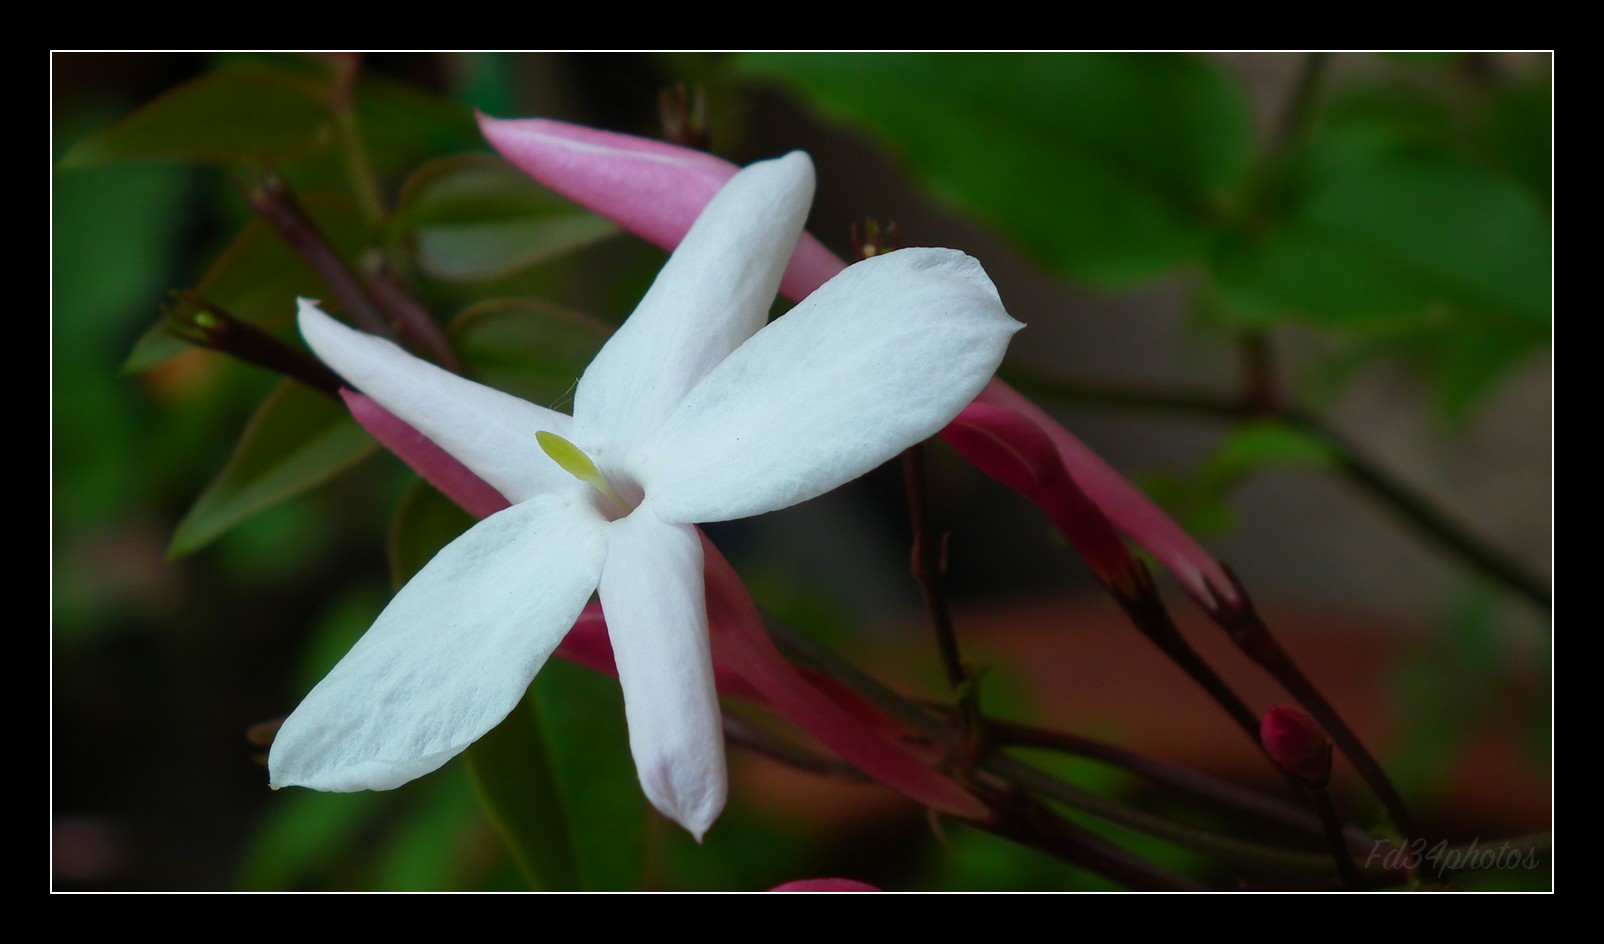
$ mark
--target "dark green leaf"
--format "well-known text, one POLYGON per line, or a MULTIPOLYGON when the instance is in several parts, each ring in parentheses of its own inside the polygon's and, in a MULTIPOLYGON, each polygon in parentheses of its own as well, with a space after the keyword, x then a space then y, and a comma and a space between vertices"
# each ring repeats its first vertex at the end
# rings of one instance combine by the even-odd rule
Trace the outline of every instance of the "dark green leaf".
POLYGON ((198 550, 238 523, 267 508, 309 490, 376 451, 377 446, 340 403, 287 380, 266 399, 246 427, 228 463, 179 524, 168 553, 178 557, 198 550))
POLYGON ((527 695, 506 719, 468 748, 464 756, 480 801, 508 846, 533 889, 555 891, 580 890, 580 875, 569 830, 569 821, 548 753, 542 724, 533 695, 527 695))
POLYGON ((1552 168, 1552 87, 1547 83, 1512 86, 1502 92, 1493 109, 1490 133, 1492 148, 1502 164, 1521 180, 1545 208, 1551 204, 1552 168))
POLYGON ((258 158, 277 160, 308 155, 332 141, 332 129, 320 82, 311 76, 264 66, 245 66, 211 72, 172 89, 117 124, 76 144, 61 160, 62 168, 86 166, 115 160, 150 159, 211 162, 258 158))
POLYGON ((403 500, 392 523, 389 544, 389 559, 393 588, 399 590, 443 548, 473 525, 474 518, 429 485, 419 483, 403 500))
POLYGON ((432 275, 452 281, 478 281, 501 277, 553 257, 586 246, 617 231, 617 226, 552 194, 500 159, 476 155, 463 155, 433 162, 415 173, 402 193, 398 220, 410 234, 420 265, 432 275))
MULTIPOLYGON (((247 225, 192 290, 243 320, 271 331, 285 327, 294 321, 297 297, 330 298, 328 287, 266 223, 258 219, 247 225)), ((346 197, 331 194, 310 196, 300 202, 329 243, 346 259, 354 258, 363 244, 366 232, 356 205, 346 197)), ((185 343, 168 332, 160 318, 138 341, 122 369, 133 373, 148 369, 189 348, 185 343)))
POLYGON ((493 843, 478 808, 473 791, 461 763, 454 763, 405 788, 416 805, 392 827, 374 859, 365 885, 373 891, 476 891, 484 879, 485 857, 482 853, 486 841, 493 843))
POLYGON ((603 891, 639 889, 645 868, 649 810, 637 778, 628 745, 628 735, 617 681, 554 658, 542 669, 531 690, 531 698, 538 704, 549 754, 571 826, 571 835, 583 889, 603 891))
POLYGON ((311 885, 322 886, 322 879, 348 857, 362 834, 395 801, 395 794, 369 792, 338 794, 296 789, 275 792, 267 804, 267 809, 246 852, 236 884, 243 891, 283 891, 311 885))
POLYGON ((449 329, 453 345, 478 380, 530 401, 554 407, 571 395, 575 383, 611 333, 610 327, 586 315, 543 302, 523 300, 497 300, 473 306, 459 314, 449 329))
POLYGON ((1216 283, 1227 306, 1244 322, 1262 324, 1285 316, 1301 316, 1327 324, 1447 317, 1457 311, 1498 312, 1534 325, 1545 325, 1549 317, 1550 230, 1542 211, 1516 182, 1491 172, 1454 164, 1381 159, 1325 164, 1312 171, 1286 220, 1263 232, 1223 246, 1215 261, 1216 283))
POLYGON ((829 113, 877 135, 896 148, 931 189, 993 222, 1031 253, 1063 273, 1101 286, 1132 285, 1202 256, 1222 198, 1241 181, 1249 159, 1250 131, 1246 97, 1226 76, 1202 60, 1174 54, 783 54, 746 55, 739 64, 752 74, 781 79, 829 113))
POLYGON ((441 154, 487 148, 469 108, 382 75, 368 73, 357 76, 355 91, 356 112, 364 145, 378 172, 386 178, 397 179, 423 162, 441 154))
POLYGON ((1259 468, 1267 466, 1292 467, 1320 466, 1329 464, 1334 458, 1329 444, 1316 435, 1278 423, 1266 421, 1244 424, 1233 429, 1208 463, 1206 475, 1223 485, 1259 468))

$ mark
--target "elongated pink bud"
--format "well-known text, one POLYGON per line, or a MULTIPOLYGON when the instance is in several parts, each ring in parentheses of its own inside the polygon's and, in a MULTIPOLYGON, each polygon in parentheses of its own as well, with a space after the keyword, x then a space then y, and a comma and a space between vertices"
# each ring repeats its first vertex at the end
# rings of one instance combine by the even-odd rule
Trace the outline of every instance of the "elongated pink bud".
POLYGON ((1234 583, 1219 565, 1187 533, 1145 495, 1029 399, 995 378, 983 389, 976 402, 1006 408, 1035 423, 1050 439, 1062 462, 1084 494, 1112 524, 1174 574, 1191 596, 1212 613, 1216 606, 1210 585, 1226 605, 1240 602, 1234 583))
POLYGON ((1260 736, 1265 750, 1275 763, 1294 776, 1309 783, 1322 786, 1328 782, 1331 770, 1332 742, 1314 719, 1296 707, 1278 706, 1270 709, 1262 719, 1260 736))
POLYGON ((849 879, 837 878, 795 880, 775 887, 769 891, 781 893, 806 892, 840 893, 845 892, 881 892, 879 888, 865 883, 849 879))
POLYGON ((903 744, 860 719, 813 685, 775 648, 743 583, 714 545, 703 536, 707 605, 714 659, 744 677, 780 713, 870 777, 933 808, 980 820, 989 817, 985 806, 951 780, 928 767, 903 744))
MULTIPOLYGON (((656 141, 541 119, 500 120, 478 115, 482 134, 507 160, 546 187, 615 222, 644 239, 666 249, 674 249, 713 196, 740 168, 710 154, 656 141)), ((812 235, 804 233, 782 282, 781 293, 796 300, 806 296, 846 267, 812 235)))
MULTIPOLYGON (((713 194, 738 168, 712 155, 661 142, 542 119, 497 120, 480 115, 479 124, 488 141, 509 161, 541 183, 661 247, 673 249, 713 194)), ((1048 414, 1004 383, 994 378, 976 401, 1010 410, 1035 424, 1050 439, 1064 468, 1082 492, 1114 526, 1176 576, 1188 593, 1209 611, 1242 603, 1231 578, 1181 527, 1048 414)), ((782 282, 781 293, 798 301, 845 268, 845 263, 805 232, 782 282)))
POLYGON ((476 518, 484 518, 508 507, 509 503, 500 493, 423 435, 364 395, 342 388, 341 395, 353 417, 388 450, 399 458, 448 498, 476 518))
POLYGON ((978 401, 965 408, 941 434, 944 440, 984 473, 1019 491, 1043 511, 1089 565, 1100 580, 1127 595, 1134 592, 1135 561, 1104 514, 1088 499, 1064 464, 1052 440, 1039 425, 1012 409, 978 401))

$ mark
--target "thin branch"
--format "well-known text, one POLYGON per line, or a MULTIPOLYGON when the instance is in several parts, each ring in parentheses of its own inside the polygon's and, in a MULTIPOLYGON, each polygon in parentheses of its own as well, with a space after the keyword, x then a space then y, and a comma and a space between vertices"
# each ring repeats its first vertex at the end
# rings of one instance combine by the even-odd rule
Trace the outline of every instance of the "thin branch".
POLYGON ((723 731, 728 741, 783 765, 829 778, 856 783, 864 783, 868 780, 860 771, 845 762, 813 752, 772 735, 747 721, 726 712, 723 716, 723 731))
POLYGON ((1235 604, 1227 604, 1217 589, 1213 587, 1217 604, 1211 615, 1227 633, 1240 650, 1279 682, 1326 732, 1337 749, 1345 756, 1381 802, 1406 840, 1419 837, 1403 799, 1379 763, 1333 706, 1282 648, 1257 613, 1245 589, 1230 570, 1225 568, 1238 597, 1235 604))
POLYGON ((241 165, 235 180, 252 207, 333 291, 335 297, 357 325, 367 332, 389 337, 392 333, 388 324, 365 293, 359 279, 304 210, 281 177, 266 166, 252 163, 241 165))
POLYGON ((960 719, 968 742, 973 745, 979 741, 980 714, 975 681, 963 663, 958 648, 955 630, 944 591, 945 556, 943 543, 932 530, 927 479, 922 445, 916 444, 903 453, 902 462, 913 541, 910 562, 913 575, 920 587, 949 685, 957 701, 960 719))
POLYGON ((191 344, 226 354, 239 360, 298 381, 310 388, 338 400, 342 380, 324 365, 304 352, 287 345, 272 335, 228 312, 220 306, 193 292, 181 292, 177 304, 166 307, 164 324, 168 332, 191 344))

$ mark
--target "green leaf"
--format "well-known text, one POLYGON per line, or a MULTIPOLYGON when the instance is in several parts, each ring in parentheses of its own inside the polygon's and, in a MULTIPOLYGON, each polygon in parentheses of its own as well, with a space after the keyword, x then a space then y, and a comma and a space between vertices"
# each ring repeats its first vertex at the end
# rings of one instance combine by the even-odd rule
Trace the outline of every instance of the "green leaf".
POLYGON ((738 64, 752 74, 782 80, 831 115, 874 134, 894 147, 931 189, 994 223, 1032 254, 1064 274, 1099 286, 1134 285, 1203 256, 1223 198, 1243 180, 1250 154, 1249 113, 1244 93, 1220 71, 1199 58, 1170 54, 842 54, 768 53, 741 57, 738 64))
POLYGON ((76 144, 61 160, 61 168, 83 167, 110 161, 136 159, 225 162, 248 158, 279 160, 308 155, 332 142, 332 126, 320 82, 309 75, 255 65, 213 71, 168 91, 117 124, 76 144))
MULTIPOLYGON (((242 320, 273 332, 294 322, 297 297, 329 298, 328 287, 268 224, 258 219, 247 225, 192 289, 242 320)), ((345 258, 354 259, 365 241, 366 229, 353 201, 338 194, 313 195, 300 202, 329 243, 345 258)), ((188 345, 167 331, 161 318, 139 338, 123 367, 124 372, 137 372, 149 369, 188 349, 188 345)))
POLYGON ((306 886, 322 887, 324 877, 336 870, 376 820, 394 804, 395 794, 370 792, 338 794, 296 789, 275 792, 247 849, 235 886, 244 891, 284 891, 306 886))
POLYGON ((497 157, 464 155, 436 161, 420 169, 408 182, 400 199, 399 222, 410 235, 420 265, 431 275, 450 281, 479 281, 502 277, 617 233, 617 226, 551 193, 497 157))
POLYGON ((577 380, 611 334, 612 328, 589 316, 536 300, 496 300, 475 305, 461 312, 449 327, 453 346, 479 381, 535 403, 555 406, 571 395, 577 380))
POLYGON ((173 557, 182 556, 200 549, 237 524, 263 510, 309 490, 377 451, 377 446, 350 416, 342 404, 291 381, 285 381, 266 399, 246 427, 228 463, 179 524, 168 553, 173 557))
POLYGON ((1549 207, 1552 197, 1552 87, 1545 82, 1507 87, 1493 106, 1490 125, 1491 146, 1502 165, 1522 181, 1542 206, 1549 207))
POLYGON ((1470 167, 1402 160, 1375 160, 1322 167, 1305 185, 1287 219, 1267 231, 1224 246, 1215 261, 1216 286, 1227 306, 1248 324, 1263 324, 1292 314, 1332 326, 1403 319, 1446 318, 1458 311, 1497 312, 1541 327, 1549 321, 1551 233, 1543 213, 1520 186, 1507 177, 1470 167))
POLYGON ((419 483, 404 498, 392 522, 389 541, 389 560, 393 589, 399 590, 442 549, 474 524, 474 518, 426 483, 419 483))
POLYGON ((1272 421, 1246 423, 1233 429, 1208 463, 1205 476, 1223 485, 1264 466, 1304 467, 1329 465, 1335 457, 1330 445, 1319 436, 1272 421))
MULTIPOLYGON (((1272 202, 1221 241, 1212 260, 1215 292, 1237 322, 1257 326, 1294 316, 1352 333, 1424 333, 1435 326, 1442 338, 1491 326, 1497 321, 1522 322, 1545 334, 1549 320, 1551 238, 1548 217, 1528 186, 1497 165, 1498 116, 1479 106, 1471 110, 1450 95, 1390 86, 1350 90, 1331 102, 1315 135, 1294 156, 1272 202), (1492 142, 1470 131, 1488 125, 1492 142)), ((1521 109, 1514 106, 1510 120, 1521 129, 1521 109)), ((1511 154, 1502 163, 1532 160, 1511 154)))
POLYGON ((365 147, 378 172, 385 177, 398 180, 423 162, 441 154, 486 149, 470 108, 383 75, 365 73, 357 76, 355 87, 355 109, 365 147))
POLYGON ((646 864, 649 809, 638 780, 628 746, 628 735, 617 681, 554 658, 542 669, 531 690, 531 699, 538 704, 549 754, 568 816, 582 887, 588 890, 631 890, 639 888, 646 864))
POLYGON ((483 853, 490 839, 462 764, 451 763, 430 776, 404 787, 415 806, 392 826, 373 860, 371 872, 366 876, 365 887, 375 891, 464 891, 477 889, 487 876, 480 874, 488 864, 483 853))
POLYGON ((569 823, 547 748, 535 698, 527 695, 507 718, 467 749, 464 756, 480 801, 508 846, 532 889, 555 891, 580 890, 579 869, 569 831, 569 823))

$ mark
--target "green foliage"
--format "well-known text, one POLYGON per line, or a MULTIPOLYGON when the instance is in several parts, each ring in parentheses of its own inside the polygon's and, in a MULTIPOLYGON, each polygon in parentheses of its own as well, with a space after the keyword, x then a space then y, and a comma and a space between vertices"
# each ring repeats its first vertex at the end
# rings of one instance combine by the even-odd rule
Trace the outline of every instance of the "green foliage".
POLYGON ((130 159, 229 162, 247 158, 279 160, 306 156, 330 143, 333 131, 320 82, 312 76, 260 64, 214 71, 174 88, 113 126, 78 143, 60 161, 64 169, 130 159))
POLYGON ((531 888, 536 890, 565 891, 580 889, 580 877, 570 832, 570 819, 562 801, 545 742, 542 719, 538 715, 533 698, 526 696, 506 719, 468 748, 464 756, 480 801, 512 853, 531 888))
POLYGON ((502 277, 618 232, 615 225, 547 191, 499 158, 475 155, 461 155, 428 163, 411 176, 401 194, 396 222, 407 231, 422 270, 437 278, 455 281, 480 281, 502 277))
POLYGON ((1549 229, 1540 207, 1512 180, 1482 169, 1406 157, 1343 152, 1316 153, 1289 185, 1284 217, 1263 230, 1223 244, 1215 261, 1218 291, 1226 305, 1248 324, 1263 324, 1290 314, 1333 325, 1404 318, 1449 317, 1461 311, 1500 314, 1545 336, 1549 309, 1549 229))
POLYGON ((1462 418, 1502 376, 1550 342, 1552 240, 1546 206, 1546 94, 1519 85, 1491 105, 1467 111, 1448 96, 1391 87, 1351 89, 1333 99, 1317 131, 1290 155, 1285 176, 1270 182, 1271 199, 1221 235, 1212 259, 1211 303, 1235 325, 1265 327, 1300 319, 1345 336, 1373 355, 1406 355, 1429 371, 1445 415, 1462 418))
POLYGON ((1301 320, 1373 354, 1406 355, 1430 371, 1444 413, 1462 418, 1507 372, 1549 343, 1552 242, 1548 214, 1551 98, 1547 81, 1513 80, 1491 92, 1468 90, 1464 54, 1397 54, 1393 82, 1341 90, 1311 106, 1306 134, 1291 133, 1261 156, 1252 174, 1246 97, 1237 85, 1201 58, 1154 54, 844 54, 766 53, 738 57, 741 72, 784 84, 832 117, 862 129, 887 144, 931 190, 988 220, 1055 271, 1096 287, 1131 287, 1193 262, 1205 267, 1204 307, 1230 327, 1261 330, 1301 320))
POLYGON ((1224 484, 1264 467, 1309 467, 1329 464, 1333 458, 1331 446, 1319 436, 1274 421, 1261 421, 1243 424, 1233 429, 1208 462, 1206 476, 1224 484))
POLYGON ((451 342, 475 377, 482 382, 535 403, 555 406, 571 396, 577 380, 611 334, 611 327, 588 316, 541 301, 508 299, 489 301, 467 308, 453 321, 450 331, 451 342))
POLYGON ((378 447, 347 413, 343 404, 287 380, 266 399, 246 427, 229 462, 178 525, 169 553, 179 557, 202 548, 234 525, 279 502, 310 489, 374 453, 378 447))
POLYGON ((785 82, 831 114, 868 131, 890 144, 935 192, 971 210, 1009 234, 1027 252, 1064 274, 1100 286, 1131 286, 1203 257, 1223 199, 1243 178, 1249 159, 1249 117, 1243 92, 1207 62, 1188 56, 1131 54, 831 54, 767 53, 740 57, 739 64, 748 73, 785 82))
POLYGON ((127 381, 116 376, 116 367, 151 300, 160 296, 182 233, 181 218, 168 209, 183 204, 191 188, 191 176, 176 168, 124 165, 75 174, 55 174, 52 180, 51 362, 54 481, 59 494, 71 494, 74 500, 55 507, 55 523, 73 525, 122 515, 152 483, 154 464, 130 464, 123 458, 148 447, 155 423, 139 397, 131 396, 127 381))
POLYGON ((474 518, 430 486, 419 482, 404 498, 393 519, 389 539, 389 565, 393 589, 398 590, 429 562, 441 549, 472 526, 474 518))
MULTIPOLYGON (((273 332, 293 324, 297 297, 332 298, 329 288, 295 252, 263 221, 255 218, 238 235, 194 286, 192 291, 241 320, 273 332)), ((341 194, 320 194, 300 202, 327 242, 345 259, 354 259, 364 245, 365 227, 354 202, 341 194)), ((135 372, 149 369, 190 348, 167 330, 161 318, 140 337, 123 368, 135 372)))
POLYGON ((1143 490, 1176 518, 1194 536, 1228 532, 1235 525, 1235 515, 1229 504, 1230 493, 1246 478, 1261 471, 1275 468, 1292 469, 1330 465, 1334 458, 1331 446, 1317 435, 1278 422, 1266 420, 1243 423, 1233 428, 1196 474, 1154 474, 1143 479, 1143 490))

